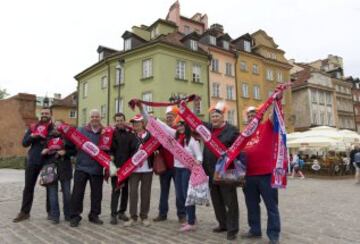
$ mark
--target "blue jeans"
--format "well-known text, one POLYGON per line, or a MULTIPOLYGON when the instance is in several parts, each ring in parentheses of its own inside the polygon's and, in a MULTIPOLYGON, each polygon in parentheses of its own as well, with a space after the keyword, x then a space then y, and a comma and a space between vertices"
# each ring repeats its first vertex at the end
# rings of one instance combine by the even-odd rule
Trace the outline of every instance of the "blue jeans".
MULTIPOLYGON (((54 184, 47 186, 47 191, 49 199, 50 205, 50 215, 53 220, 59 220, 60 214, 58 196, 58 182, 54 183, 54 184)), ((70 196, 71 198, 70 189, 70 180, 63 180, 65 181, 60 181, 63 195, 63 207, 64 215, 66 219, 70 219, 70 196)))
POLYGON ((160 193, 159 212, 159 216, 163 217, 167 217, 167 215, 169 208, 168 200, 169 198, 169 193, 171 184, 171 180, 174 180, 174 174, 175 170, 174 168, 166 170, 163 174, 160 175, 160 193))
POLYGON ((271 187, 271 175, 261 175, 259 176, 247 176, 245 185, 243 189, 244 194, 247 208, 248 212, 248 223, 250 227, 250 232, 255 235, 261 235, 260 203, 260 195, 263 200, 267 210, 268 219, 267 222, 267 234, 270 240, 278 240, 279 238, 281 227, 280 220, 280 216, 278 208, 278 190, 271 187))
POLYGON ((189 206, 185 207, 185 204, 186 200, 191 171, 185 168, 175 168, 175 186, 177 202, 178 216, 185 216, 186 214, 187 218, 188 224, 193 225, 195 224, 195 218, 196 220, 195 211, 195 206, 189 206), (183 215, 179 215, 180 212, 180 214, 184 213, 183 215))

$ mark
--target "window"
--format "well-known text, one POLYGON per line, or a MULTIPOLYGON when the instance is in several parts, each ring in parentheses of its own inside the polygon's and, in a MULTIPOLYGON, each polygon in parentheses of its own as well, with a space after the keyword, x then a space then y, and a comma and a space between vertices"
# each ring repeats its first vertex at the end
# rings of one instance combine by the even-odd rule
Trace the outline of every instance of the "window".
POLYGON ((312 124, 318 124, 317 117, 317 112, 313 112, 312 115, 312 116, 311 120, 312 124))
POLYGON ((357 89, 360 89, 360 84, 359 83, 355 83, 357 84, 355 85, 357 89))
POLYGON ((327 114, 327 119, 328 125, 332 125, 332 113, 328 111, 327 114))
POLYGON ((235 111, 233 110, 229 110, 227 114, 228 119, 227 117, 228 124, 229 123, 233 125, 235 124, 235 111))
POLYGON ((243 71, 247 71, 247 66, 246 62, 242 61, 240 61, 240 70, 243 71))
POLYGON ((253 96, 254 94, 254 99, 260 100, 260 87, 256 85, 253 87, 253 94, 254 92, 253 96))
POLYGON ((198 64, 193 64, 192 78, 193 82, 198 82, 198 83, 202 81, 200 81, 201 71, 201 66, 198 64))
POLYGON ((273 76, 273 70, 271 69, 266 69, 266 78, 267 80, 272 81, 274 79, 273 76))
POLYGON ((332 106, 332 98, 331 94, 327 93, 326 94, 326 103, 328 106, 332 106))
POLYGON ((186 35, 190 33, 191 31, 190 27, 185 25, 184 28, 184 34, 186 35))
POLYGON ((212 84, 212 96, 215 97, 220 97, 220 84, 215 82, 213 83, 212 84))
POLYGON ((123 100, 122 98, 118 99, 120 98, 116 98, 115 101, 115 113, 122 112, 123 112, 123 100))
POLYGON ((251 43, 248 41, 244 41, 244 50, 247 52, 251 52, 251 43))
POLYGON ((201 100, 196 100, 195 102, 194 100, 194 105, 193 112, 198 115, 201 114, 202 110, 201 112, 201 100))
MULTIPOLYGON (((145 92, 144 94, 143 92, 142 99, 144 101, 152 102, 152 93, 150 92, 145 92)), ((144 108, 147 112, 151 112, 152 111, 152 107, 148 106, 144 106, 144 108)))
POLYGON ((77 116, 77 111, 75 110, 71 110, 69 113, 69 118, 76 118, 77 116))
POLYGON ((186 64, 185 61, 182 61, 178 60, 176 66, 176 78, 179 79, 185 80, 185 68, 186 64))
POLYGON ((125 40, 124 43, 124 50, 126 51, 131 49, 131 38, 129 38, 125 40))
POLYGON ((253 64, 253 69, 252 70, 253 74, 259 74, 259 68, 257 64, 253 64))
POLYGON ((232 64, 228 63, 226 63, 226 67, 225 74, 228 76, 233 76, 233 68, 232 64))
POLYGON ((157 27, 152 29, 151 34, 151 39, 152 39, 156 38, 159 34, 159 28, 157 25, 157 27))
POLYGON ((223 48, 227 50, 229 50, 229 42, 227 41, 223 41, 223 48))
POLYGON ((283 82, 283 73, 281 72, 277 72, 277 82, 283 82))
POLYGON ((211 36, 210 34, 209 39, 209 41, 211 45, 216 45, 216 37, 215 36, 211 36))
POLYGON ((107 88, 107 85, 108 81, 107 76, 103 76, 101 79, 101 89, 103 89, 107 88))
POLYGON ((82 124, 83 126, 86 125, 87 118, 88 114, 87 113, 87 109, 85 108, 83 109, 82 110, 82 124))
POLYGON ((99 61, 103 59, 104 59, 104 51, 103 51, 99 53, 99 61))
POLYGON ((227 85, 226 87, 227 95, 227 99, 231 100, 235 100, 234 97, 234 87, 230 85, 227 85))
POLYGON ((324 104, 325 102, 324 92, 320 92, 320 90, 318 96, 319 94, 319 104, 324 104))
POLYGON ((250 97, 249 96, 249 91, 247 90, 249 90, 248 85, 249 84, 244 83, 242 85, 242 96, 246 98, 250 97))
POLYGON ((123 84, 124 80, 124 71, 123 66, 119 63, 116 67, 116 74, 115 85, 123 84))
POLYGON ((106 116, 106 111, 107 113, 106 109, 106 105, 104 104, 105 105, 101 105, 100 110, 101 119, 104 119, 106 116))
POLYGON ((143 78, 147 78, 152 77, 152 59, 145 59, 147 60, 143 60, 142 67, 142 76, 143 78))
POLYGON ((83 84, 83 98, 86 98, 88 94, 88 84, 89 83, 85 82, 83 84))
POLYGON ((317 92, 315 90, 311 90, 311 99, 312 103, 317 103, 317 92))
POLYGON ((190 40, 190 48, 195 51, 199 50, 198 49, 198 42, 194 40, 190 40))
POLYGON ((211 64, 211 70, 214 72, 218 72, 219 70, 219 60, 217 59, 212 59, 211 64))

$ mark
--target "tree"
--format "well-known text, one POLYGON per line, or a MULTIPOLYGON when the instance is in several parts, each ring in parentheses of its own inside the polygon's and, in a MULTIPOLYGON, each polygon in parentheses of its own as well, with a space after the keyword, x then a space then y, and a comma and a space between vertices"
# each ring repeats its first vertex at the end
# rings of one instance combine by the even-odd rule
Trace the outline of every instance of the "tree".
POLYGON ((0 99, 3 99, 9 95, 6 90, 7 89, 0 89, 0 99))

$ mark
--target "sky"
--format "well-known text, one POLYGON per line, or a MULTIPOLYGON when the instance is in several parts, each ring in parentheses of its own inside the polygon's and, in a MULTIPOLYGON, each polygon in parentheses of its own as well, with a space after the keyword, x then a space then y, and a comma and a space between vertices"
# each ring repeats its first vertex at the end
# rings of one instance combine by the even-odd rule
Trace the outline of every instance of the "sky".
MULTIPOLYGON (((74 76, 98 61, 97 47, 102 45, 119 50, 123 47, 121 35, 135 25, 150 25, 159 18, 165 18, 169 8, 176 0, 133 0, 129 1, 119 0, 63 0, 59 1, 39 0, 1 0, 0 5, 0 89, 5 89, 12 95, 22 92, 35 94, 41 96, 51 96, 55 93, 61 93, 63 97, 76 90, 77 83, 74 76)), ((252 33, 260 29, 265 30, 286 54, 286 58, 302 62, 307 62, 325 58, 330 54, 341 56, 344 62, 345 76, 360 77, 360 1, 356 0, 224 0, 220 1, 206 0, 180 0, 181 15, 191 17, 197 12, 208 14, 209 24, 220 23, 233 39, 247 33, 252 33)))

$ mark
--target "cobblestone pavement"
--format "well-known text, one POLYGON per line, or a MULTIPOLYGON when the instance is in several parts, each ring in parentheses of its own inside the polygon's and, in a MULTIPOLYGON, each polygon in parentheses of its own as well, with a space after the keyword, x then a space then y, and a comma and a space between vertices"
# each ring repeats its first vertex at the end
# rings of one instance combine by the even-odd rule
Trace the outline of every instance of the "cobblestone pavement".
MULTIPOLYGON (((86 217, 89 207, 89 188, 85 199, 83 219, 79 228, 70 228, 67 222, 62 221, 59 225, 54 226, 46 220, 45 205, 45 190, 41 187, 37 187, 30 220, 15 224, 11 221, 16 215, 20 207, 23 184, 24 172, 20 170, 0 170, 0 243, 127 243, 131 244, 140 243, 174 243, 181 244, 200 243, 227 243, 225 234, 215 234, 210 231, 216 224, 212 207, 197 207, 198 231, 182 234, 177 231, 179 227, 175 212, 174 189, 172 185, 170 204, 171 209, 166 222, 154 223, 149 227, 139 225, 129 229, 123 228, 123 222, 115 226, 109 224, 110 217, 109 212, 110 186, 105 183, 101 217, 105 222, 104 226, 96 226, 88 222, 86 217)), ((334 243, 360 243, 360 185, 355 185, 353 180, 349 179, 337 180, 311 179, 300 180, 296 179, 290 179, 288 188, 280 191, 280 207, 282 224, 281 243, 322 243, 327 244, 334 243)), ((152 197, 150 217, 156 217, 159 195, 159 180, 154 176, 152 191, 152 197)), ((247 229, 246 212, 242 190, 238 189, 238 195, 240 206, 240 231, 244 233, 247 229)), ((255 241, 238 238, 234 243, 267 243, 266 232, 266 211, 262 205, 262 220, 263 238, 255 241)))

